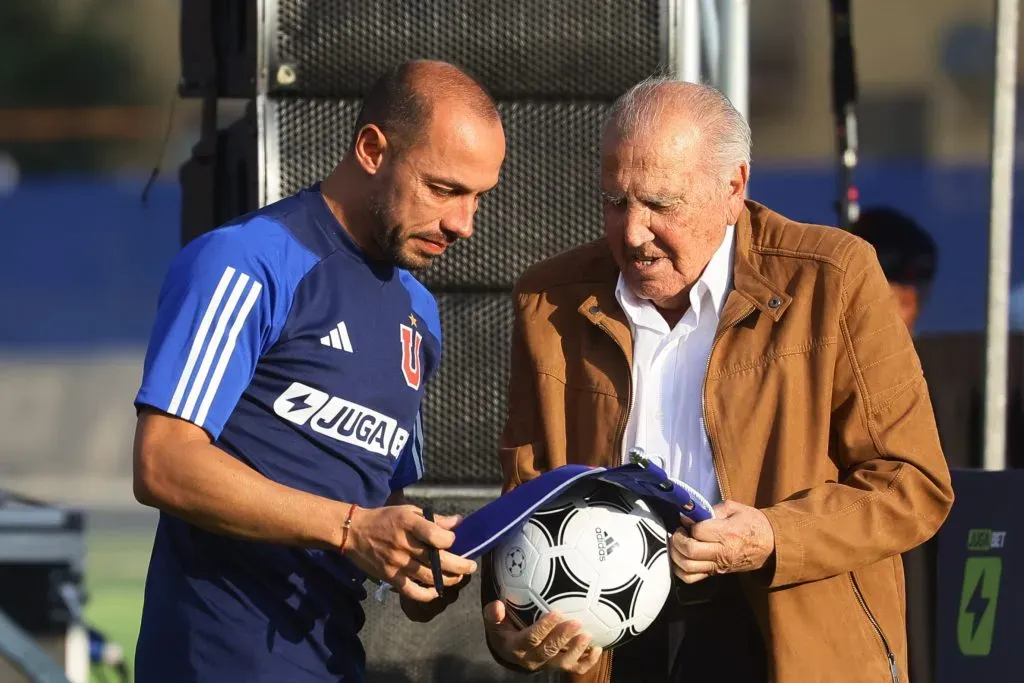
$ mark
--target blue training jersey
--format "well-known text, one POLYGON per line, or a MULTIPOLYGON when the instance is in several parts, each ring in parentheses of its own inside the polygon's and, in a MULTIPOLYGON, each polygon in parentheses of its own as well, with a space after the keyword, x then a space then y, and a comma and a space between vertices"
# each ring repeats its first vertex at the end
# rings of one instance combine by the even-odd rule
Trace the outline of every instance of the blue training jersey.
MULTIPOLYGON (((325 497, 371 507, 382 506, 390 494, 423 477, 421 405, 426 382, 439 366, 442 334, 435 300, 407 271, 368 260, 329 211, 317 185, 198 238, 184 248, 170 267, 161 294, 136 406, 149 406, 202 427, 220 448, 275 482, 325 497)), ((144 608, 136 658, 138 683, 361 681, 366 657, 356 636, 363 622, 364 575, 338 552, 290 548, 235 539, 208 532, 161 512, 146 584, 144 608)))

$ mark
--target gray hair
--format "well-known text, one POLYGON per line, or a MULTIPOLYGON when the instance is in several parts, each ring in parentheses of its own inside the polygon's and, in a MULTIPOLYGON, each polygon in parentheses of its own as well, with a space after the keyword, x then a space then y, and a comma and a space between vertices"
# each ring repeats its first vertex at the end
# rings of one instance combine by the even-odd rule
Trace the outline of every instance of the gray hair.
POLYGON ((664 77, 650 77, 634 86, 612 104, 605 121, 605 131, 613 127, 623 137, 640 132, 660 114, 666 106, 673 106, 686 111, 712 145, 717 168, 726 177, 730 177, 734 169, 741 164, 750 165, 752 141, 750 127, 745 119, 722 92, 711 85, 686 82, 664 77))

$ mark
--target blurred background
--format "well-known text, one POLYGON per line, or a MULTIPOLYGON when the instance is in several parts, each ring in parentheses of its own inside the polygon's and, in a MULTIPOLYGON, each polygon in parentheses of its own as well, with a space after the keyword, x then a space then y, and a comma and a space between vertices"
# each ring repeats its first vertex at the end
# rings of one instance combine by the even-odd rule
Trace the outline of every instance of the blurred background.
MULTIPOLYGON (((86 618, 132 654, 141 611, 142 589, 156 515, 134 502, 131 483, 131 448, 135 415, 132 405, 162 277, 181 242, 182 194, 177 175, 200 136, 201 102, 177 96, 181 71, 180 6, 178 0, 8 0, 0 4, 0 340, 0 489, 86 510, 86 618)), ((860 162, 856 174, 862 206, 889 205, 911 216, 934 238, 938 249, 937 277, 916 329, 919 338, 981 333, 985 326, 994 32, 994 3, 971 0, 909 0, 898 2, 854 2, 852 9, 857 70, 860 162)), ((750 196, 795 220, 836 224, 836 139, 832 108, 831 35, 828 4, 817 0, 758 0, 750 5, 749 117, 755 142, 750 196)), ((1017 228, 1013 242, 1013 323, 1024 329, 1024 237, 1017 228)), ((245 103, 226 100, 218 106, 221 127, 243 115, 245 103)), ((1015 182, 1014 226, 1024 217, 1024 187, 1015 182)), ((946 365, 950 374, 970 369, 946 365)))

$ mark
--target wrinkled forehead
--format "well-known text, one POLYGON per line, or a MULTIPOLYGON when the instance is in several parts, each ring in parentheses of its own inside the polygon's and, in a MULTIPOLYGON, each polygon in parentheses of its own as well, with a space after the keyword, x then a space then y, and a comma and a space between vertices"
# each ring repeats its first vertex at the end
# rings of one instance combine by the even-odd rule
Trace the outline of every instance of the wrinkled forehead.
POLYGON ((625 189, 639 185, 646 186, 655 186, 660 190, 689 185, 706 172, 705 156, 702 151, 703 145, 699 136, 690 131, 665 131, 661 133, 637 130, 625 136, 614 130, 610 130, 602 137, 601 158, 601 178, 604 189, 625 189))

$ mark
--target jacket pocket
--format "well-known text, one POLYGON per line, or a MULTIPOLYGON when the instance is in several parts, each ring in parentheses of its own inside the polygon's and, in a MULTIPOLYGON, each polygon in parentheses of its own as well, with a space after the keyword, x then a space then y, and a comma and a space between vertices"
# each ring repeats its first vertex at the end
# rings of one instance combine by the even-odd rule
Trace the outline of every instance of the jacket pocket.
POLYGON ((864 598, 853 572, 849 572, 849 576, 852 589, 859 605, 873 630, 876 634, 881 642, 889 667, 892 683, 899 683, 900 679, 896 658, 890 646, 889 642, 877 620, 871 612, 864 598))

